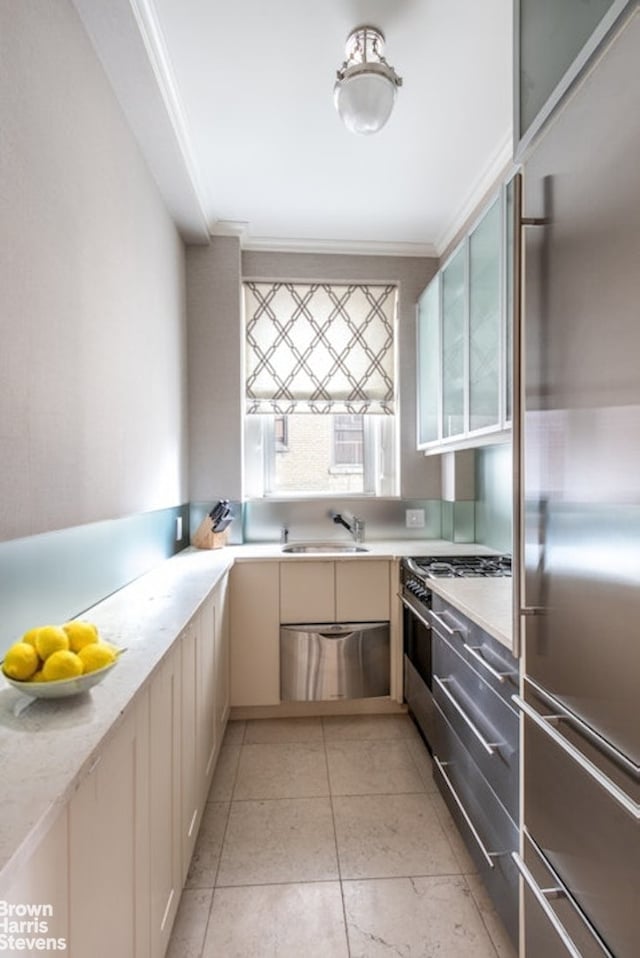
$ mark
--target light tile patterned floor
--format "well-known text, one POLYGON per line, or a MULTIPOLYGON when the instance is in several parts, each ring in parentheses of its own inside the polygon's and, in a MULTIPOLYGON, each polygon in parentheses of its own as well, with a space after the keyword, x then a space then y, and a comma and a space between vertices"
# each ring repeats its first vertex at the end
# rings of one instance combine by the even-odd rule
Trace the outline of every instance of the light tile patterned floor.
POLYGON ((333 718, 260 720, 229 723, 168 951, 168 958, 390 958, 515 958, 515 952, 485 892, 464 845, 432 779, 430 757, 409 717, 403 716, 358 716, 333 718))

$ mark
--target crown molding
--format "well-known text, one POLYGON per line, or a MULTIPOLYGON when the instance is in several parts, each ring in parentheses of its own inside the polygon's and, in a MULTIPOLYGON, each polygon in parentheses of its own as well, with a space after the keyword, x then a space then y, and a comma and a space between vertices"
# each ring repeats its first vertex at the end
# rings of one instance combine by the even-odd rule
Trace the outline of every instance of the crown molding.
POLYGON ((254 237, 247 235, 242 243, 242 250, 257 252, 277 252, 348 255, 359 255, 432 258, 437 257, 438 253, 435 246, 429 243, 361 241, 286 238, 272 237, 254 237))
POLYGON ((513 146, 512 131, 509 132, 492 156, 483 170, 476 179, 449 226, 438 238, 435 245, 439 258, 443 255, 457 235, 477 209, 479 205, 489 191, 496 186, 500 177, 504 175, 506 170, 513 158, 513 146))

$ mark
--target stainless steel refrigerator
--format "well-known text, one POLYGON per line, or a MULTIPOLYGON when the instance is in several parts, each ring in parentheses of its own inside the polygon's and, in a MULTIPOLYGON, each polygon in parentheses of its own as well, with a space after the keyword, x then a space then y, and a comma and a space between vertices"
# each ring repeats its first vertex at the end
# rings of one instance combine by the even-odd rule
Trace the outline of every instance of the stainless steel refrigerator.
POLYGON ((640 953, 640 17, 636 6, 526 157, 523 172, 524 258, 522 436, 523 445, 522 590, 524 652, 523 713, 523 850, 517 862, 524 877, 525 958, 590 958, 603 955, 636 958, 640 953))

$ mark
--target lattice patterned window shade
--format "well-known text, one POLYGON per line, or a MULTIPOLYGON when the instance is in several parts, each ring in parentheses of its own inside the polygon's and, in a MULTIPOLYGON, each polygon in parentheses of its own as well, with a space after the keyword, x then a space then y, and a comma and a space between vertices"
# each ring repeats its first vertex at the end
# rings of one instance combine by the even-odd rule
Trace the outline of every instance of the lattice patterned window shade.
POLYGON ((246 412, 281 415, 300 413, 346 413, 354 415, 365 413, 394 414, 394 327, 398 289, 392 285, 355 285, 246 282, 244 286, 246 329, 246 412))

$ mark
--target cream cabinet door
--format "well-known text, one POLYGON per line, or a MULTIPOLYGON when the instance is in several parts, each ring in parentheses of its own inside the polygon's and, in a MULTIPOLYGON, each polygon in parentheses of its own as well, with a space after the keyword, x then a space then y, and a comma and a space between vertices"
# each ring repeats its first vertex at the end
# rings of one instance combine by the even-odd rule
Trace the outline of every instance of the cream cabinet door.
POLYGON ((351 559, 336 562, 336 621, 341 622, 380 621, 390 620, 390 562, 382 560, 361 560, 351 559))
POLYGON ((148 939, 140 925, 148 924, 148 900, 138 868, 139 833, 147 828, 147 808, 140 808, 140 778, 146 765, 148 750, 146 723, 134 707, 106 743, 70 801, 69 820, 70 949, 74 956, 90 955, 94 958, 135 958, 148 953, 148 939))
POLYGON ((279 562, 237 562, 230 573, 231 686, 231 706, 251 706, 280 704, 279 655, 279 562))
MULTIPOLYGON (((60 940, 59 953, 66 956, 70 938, 69 925, 68 866, 68 811, 65 806, 28 858, 18 869, 7 885, 0 889, 1 920, 8 923, 0 929, 7 938, 15 931, 17 937, 29 937, 13 927, 11 921, 25 921, 24 914, 14 917, 9 913, 12 906, 31 906, 39 911, 35 920, 46 923, 46 930, 41 926, 42 932, 32 937, 55 938, 60 940)), ((6 954, 16 953, 12 950, 6 954)))
POLYGON ((198 696, 197 630, 194 621, 187 626, 180 639, 181 668, 181 827, 182 882, 185 881, 194 848, 201 805, 200 790, 200 769, 197 730, 198 696))
POLYGON ((323 623, 335 621, 335 574, 333 561, 309 561, 305 559, 280 563, 280 623, 323 623))
POLYGON ((215 678, 216 684, 214 710, 214 718, 218 751, 221 744, 229 714, 230 706, 230 626, 229 603, 229 576, 227 573, 215 587, 214 598, 216 614, 215 655, 215 678))
POLYGON ((155 958, 164 954, 167 946, 181 891, 182 881, 180 829, 181 809, 180 795, 181 765, 180 755, 181 735, 181 667, 179 646, 174 646, 153 676, 150 686, 150 756, 149 769, 150 801, 149 805, 151 954, 155 958))
POLYGON ((206 795, 212 777, 217 746, 215 723, 215 704, 216 688, 215 665, 215 640, 217 628, 217 610, 214 597, 210 595, 201 608, 196 618, 197 640, 197 669, 198 675, 197 700, 197 728, 196 732, 199 756, 199 773, 198 786, 199 792, 206 795))

